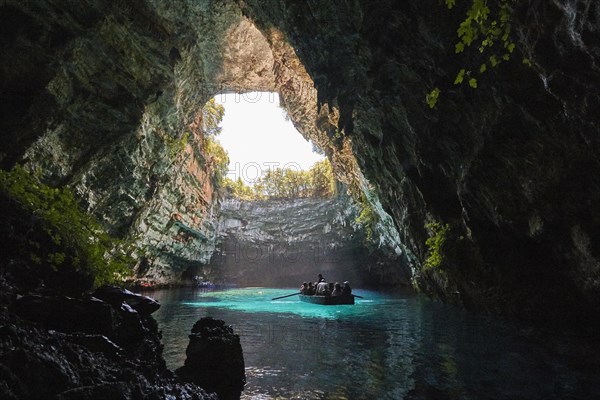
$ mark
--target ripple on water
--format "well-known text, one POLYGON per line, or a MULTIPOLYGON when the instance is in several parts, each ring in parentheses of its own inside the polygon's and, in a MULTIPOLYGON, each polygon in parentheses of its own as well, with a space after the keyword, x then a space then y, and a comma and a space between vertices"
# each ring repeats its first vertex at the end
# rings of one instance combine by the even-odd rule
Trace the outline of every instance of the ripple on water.
POLYGON ((541 344, 543 336, 536 337, 520 335, 522 328, 487 317, 476 316, 459 309, 402 293, 389 294, 367 291, 356 291, 365 299, 358 299, 355 306, 323 306, 301 302, 295 297, 271 301, 272 298, 292 293, 295 289, 246 288, 204 293, 188 290, 152 292, 163 306, 154 314, 162 329, 167 363, 173 369, 182 365, 190 329, 199 317, 210 316, 226 320, 240 336, 246 365, 247 383, 242 399, 404 399, 493 400, 523 399, 536 400, 591 399, 600 392, 600 383, 592 371, 600 369, 599 361, 587 360, 579 365, 572 358, 565 360, 541 344))

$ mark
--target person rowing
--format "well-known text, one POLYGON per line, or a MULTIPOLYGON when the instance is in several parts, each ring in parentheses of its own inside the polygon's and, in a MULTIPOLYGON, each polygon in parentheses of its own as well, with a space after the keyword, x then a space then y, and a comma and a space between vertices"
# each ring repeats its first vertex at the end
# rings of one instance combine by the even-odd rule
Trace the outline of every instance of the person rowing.
POLYGON ((303 282, 303 283, 300 288, 300 293, 304 295, 308 293, 307 292, 309 288, 307 282, 303 282))
POLYGON ((342 290, 342 296, 351 296, 352 294, 352 289, 348 281, 345 281, 342 290))

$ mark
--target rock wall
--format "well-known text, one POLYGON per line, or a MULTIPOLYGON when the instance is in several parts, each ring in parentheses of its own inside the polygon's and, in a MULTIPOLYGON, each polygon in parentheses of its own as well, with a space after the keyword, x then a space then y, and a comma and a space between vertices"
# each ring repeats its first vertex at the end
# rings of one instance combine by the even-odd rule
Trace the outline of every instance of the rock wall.
POLYGON ((88 210, 99 217, 114 234, 135 239, 138 247, 136 273, 139 283, 148 285, 178 283, 186 269, 207 263, 215 247, 214 218, 219 209, 214 192, 210 156, 202 153, 203 138, 201 108, 208 99, 221 92, 261 90, 278 92, 295 125, 305 136, 321 146, 332 158, 343 180, 351 182, 359 169, 350 151, 338 155, 330 145, 326 131, 335 129, 337 119, 336 110, 318 106, 314 83, 282 33, 274 29, 261 33, 242 13, 233 1, 175 1, 89 2, 76 3, 66 0, 23 3, 9 0, 2 3, 0 10, 3 20, 10 21, 4 28, 1 90, 3 98, 12 99, 2 104, 0 165, 6 169, 19 162, 39 174, 45 182, 72 186, 88 210))
POLYGON ((598 33, 599 6, 591 0, 518 1, 512 23, 517 47, 512 61, 481 76, 478 90, 452 84, 458 70, 479 62, 477 52, 462 58, 455 55, 456 29, 464 16, 464 3, 449 11, 435 0, 319 1, 138 0, 126 2, 49 0, 37 2, 3 1, 0 10, 3 23, 0 89, 3 98, 0 122, 0 163, 4 168, 23 161, 50 182, 71 185, 94 212, 117 234, 140 235, 140 266, 155 281, 175 281, 186 266, 204 263, 215 246, 210 185, 205 185, 209 162, 198 151, 197 112, 204 102, 220 91, 278 90, 298 130, 324 148, 339 175, 355 194, 364 191, 380 217, 387 243, 411 265, 416 286, 465 305, 545 319, 559 315, 586 321, 600 303, 599 225, 598 138, 598 33), (424 268, 433 249, 425 241, 437 237, 442 263, 424 268), (424 97, 436 86, 443 94, 434 110, 427 107, 424 97), (177 151, 187 131, 190 139, 184 151, 177 151))
POLYGON ((351 281, 354 286, 409 285, 411 274, 409 266, 402 258, 387 247, 378 247, 365 237, 364 228, 356 223, 357 209, 346 195, 329 200, 319 199, 277 200, 252 202, 229 199, 222 203, 217 233, 220 239, 220 244, 210 263, 198 272, 211 279, 246 286, 297 287, 304 281, 316 280, 317 274, 321 273, 330 281, 351 281))
POLYGON ((10 22, 5 28, 2 68, 2 96, 13 101, 2 103, 2 166, 6 168, 17 162, 24 163, 47 182, 71 185, 89 211, 97 215, 115 235, 133 237, 138 243, 138 274, 152 283, 176 282, 188 263, 201 262, 210 257, 210 216, 213 202, 212 173, 206 156, 201 152, 202 133, 199 110, 210 94, 197 89, 204 87, 202 60, 191 55, 202 43, 186 52, 182 46, 189 37, 176 36, 176 29, 185 28, 169 18, 174 15, 166 13, 160 17, 147 2, 73 2, 69 1, 23 2, 6 1, 0 8, 2 19, 10 22))
POLYGON ((441 268, 419 268, 414 280, 419 287, 467 305, 554 321, 557 315, 589 323, 592 310, 600 304, 600 265, 598 261, 599 188, 598 183, 598 90, 598 29, 599 7, 595 2, 582 0, 518 1, 513 18, 513 30, 518 49, 512 60, 480 77, 478 90, 452 84, 460 68, 481 65, 477 50, 461 58, 455 54, 456 30, 465 15, 464 3, 450 11, 437 1, 391 1, 301 2, 244 0, 244 12, 265 29, 277 28, 286 34, 318 88, 320 102, 339 106, 339 127, 345 137, 350 138, 359 165, 401 233, 401 239, 423 266, 429 255, 426 239, 436 234, 425 226, 430 221, 449 225, 441 268), (434 109, 427 107, 424 96, 437 86, 444 94, 434 109))

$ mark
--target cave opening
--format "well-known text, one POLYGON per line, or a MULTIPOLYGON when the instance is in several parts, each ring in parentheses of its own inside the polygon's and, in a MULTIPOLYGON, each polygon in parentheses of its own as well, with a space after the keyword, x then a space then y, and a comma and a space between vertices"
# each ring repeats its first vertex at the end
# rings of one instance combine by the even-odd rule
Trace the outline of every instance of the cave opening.
MULTIPOLYGON (((307 171, 316 163, 325 160, 324 152, 316 145, 303 137, 294 126, 281 102, 278 94, 273 92, 248 92, 244 93, 225 93, 215 96, 208 104, 215 104, 218 108, 223 107, 224 114, 218 129, 208 128, 208 134, 216 139, 227 153, 229 161, 227 173, 228 182, 240 180, 246 185, 253 186, 261 180, 267 171, 282 170, 307 171)), ((215 113, 221 110, 210 107, 215 113)))
POLYGON ((338 185, 330 161, 319 147, 296 129, 278 92, 220 93, 206 103, 203 109, 204 148, 208 159, 221 161, 221 166, 217 168, 214 182, 220 205, 216 216, 217 234, 221 239, 215 244, 216 250, 208 263, 188 270, 186 275, 202 280, 245 286, 278 286, 283 283, 294 285, 317 274, 324 265, 324 259, 330 271, 344 269, 331 260, 325 247, 335 248, 348 246, 339 236, 350 236, 358 225, 349 226, 355 216, 350 212, 342 218, 343 224, 336 223, 331 217, 340 213, 340 204, 352 210, 352 200, 342 192, 343 199, 338 198, 338 185), (265 280, 264 275, 274 277, 265 280))
MULTIPOLYGON (((244 362, 237 371, 247 374, 244 398, 592 398, 600 392, 597 334, 600 299, 600 205, 598 119, 600 48, 596 39, 600 8, 589 1, 366 1, 150 0, 121 1, 5 0, 0 7, 2 21, 0 99, 0 218, 0 388, 10 398, 213 398, 174 370, 183 364, 201 373, 218 371, 214 365, 199 367, 186 353, 207 361, 233 358, 195 324, 201 315, 224 320, 240 337, 223 336, 244 346, 244 362), (298 160, 252 159, 228 166, 226 154, 206 152, 206 143, 220 136, 202 131, 202 107, 220 93, 239 94, 247 104, 256 93, 276 93, 299 134, 324 152, 341 184, 332 198, 308 198, 296 193, 241 193, 253 202, 235 198, 220 181, 230 173, 251 183, 268 171, 298 160), (295 298, 300 282, 317 279, 319 272, 330 282, 349 280, 359 298, 352 307, 323 307, 295 298), (471 25, 473 12, 500 30, 512 55, 487 57, 494 41, 471 25), (231 290, 204 292, 184 274, 195 268, 217 283, 239 285, 231 290), (152 293, 162 304, 121 291, 93 291, 98 285, 115 282, 152 293), (199 336, 209 337, 214 356, 194 345, 199 336), (437 303, 399 288, 411 286, 442 301, 437 303), (457 54, 472 34, 485 41, 457 54), (498 28, 503 23, 512 26, 511 34, 498 28), (441 302, 472 308, 476 314, 441 302), (507 320, 481 314, 503 314, 507 320)), ((244 375, 223 384, 244 388, 244 375)), ((265 148, 280 148, 250 133, 265 148)), ((259 153, 246 146, 244 153, 254 158, 259 153)))

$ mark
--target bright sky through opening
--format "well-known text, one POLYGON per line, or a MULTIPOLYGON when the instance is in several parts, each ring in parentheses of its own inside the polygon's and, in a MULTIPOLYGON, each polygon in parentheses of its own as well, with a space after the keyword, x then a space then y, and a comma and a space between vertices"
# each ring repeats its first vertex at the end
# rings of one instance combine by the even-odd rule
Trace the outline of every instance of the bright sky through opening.
POLYGON ((278 93, 258 92, 252 92, 243 94, 220 94, 215 97, 216 102, 225 106, 225 114, 221 124, 222 132, 217 138, 228 153, 230 160, 228 177, 235 180, 240 176, 249 186, 259 177, 263 171, 276 168, 284 168, 308 170, 314 163, 323 160, 324 156, 312 152, 312 144, 303 138, 290 121, 285 119, 285 112, 280 106, 278 93))

